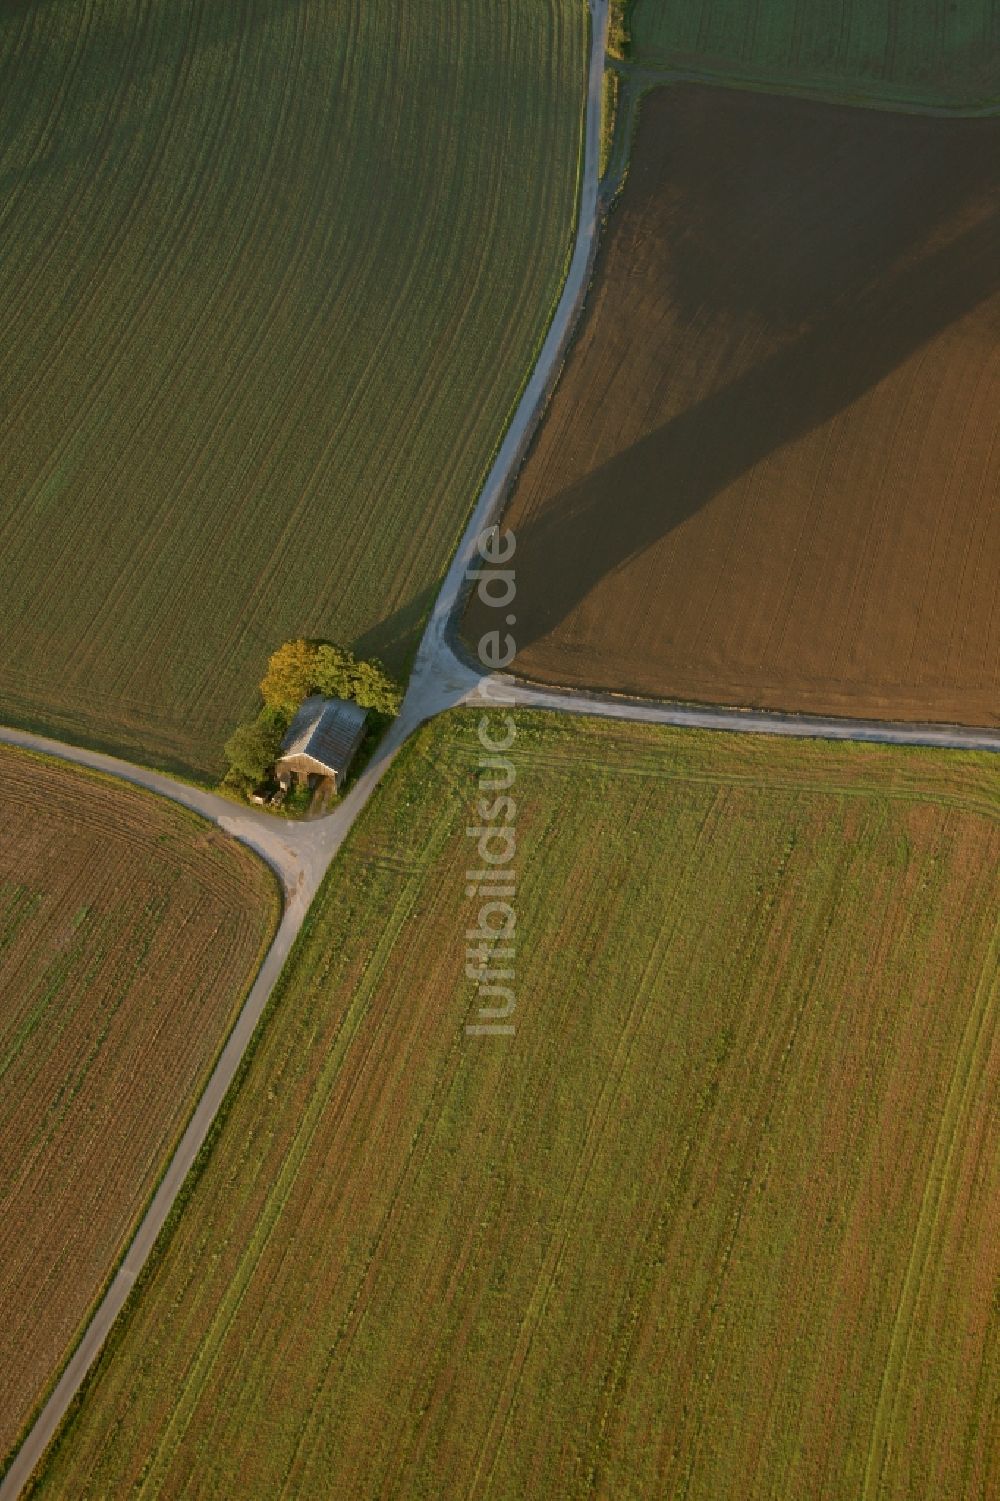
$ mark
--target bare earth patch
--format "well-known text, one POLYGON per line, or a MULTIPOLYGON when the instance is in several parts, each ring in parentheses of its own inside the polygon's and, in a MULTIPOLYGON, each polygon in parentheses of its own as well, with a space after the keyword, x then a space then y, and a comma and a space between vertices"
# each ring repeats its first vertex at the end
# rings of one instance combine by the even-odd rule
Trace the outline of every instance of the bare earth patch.
MULTIPOLYGON (((778 709, 993 725, 1000 721, 1000 188, 1000 121, 941 121, 694 87, 676 87, 646 99, 627 187, 609 228, 586 320, 506 517, 517 536, 517 670, 542 681, 778 709)), ((472 641, 497 621, 474 601, 464 628, 472 641)))
POLYGON ((0 747, 0 1411, 1 1459, 66 1355, 98 1292, 111 1273, 254 975, 275 927, 279 898, 269 871, 253 854, 183 810, 153 795, 0 747))

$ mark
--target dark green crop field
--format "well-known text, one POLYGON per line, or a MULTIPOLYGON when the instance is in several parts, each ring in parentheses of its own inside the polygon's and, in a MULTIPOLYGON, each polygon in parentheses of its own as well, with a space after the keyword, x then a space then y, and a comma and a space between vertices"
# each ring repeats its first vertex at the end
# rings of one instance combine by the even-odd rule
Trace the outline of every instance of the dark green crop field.
POLYGON ((996 1466, 998 1202, 1000 808, 993 759, 518 716, 509 809, 482 812, 483 757, 474 713, 434 721, 403 750, 326 880, 205 1170, 33 1493, 56 1501, 116 1498, 653 1498, 858 1501, 985 1497, 996 1466), (515 830, 512 1036, 468 1035, 482 1000, 466 970, 468 934, 488 919, 466 892, 477 818, 515 830))
POLYGON ((636 0, 630 15, 634 57, 643 64, 697 70, 722 79, 799 87, 843 97, 964 108, 1000 103, 1000 5, 997 0, 689 0, 636 0))
POLYGON ((584 0, 28 0, 13 0, 0 11, 0 632, 0 717, 205 774, 219 769, 224 737, 250 706, 267 654, 286 638, 330 635, 401 670, 557 301, 574 230, 588 31, 584 0))

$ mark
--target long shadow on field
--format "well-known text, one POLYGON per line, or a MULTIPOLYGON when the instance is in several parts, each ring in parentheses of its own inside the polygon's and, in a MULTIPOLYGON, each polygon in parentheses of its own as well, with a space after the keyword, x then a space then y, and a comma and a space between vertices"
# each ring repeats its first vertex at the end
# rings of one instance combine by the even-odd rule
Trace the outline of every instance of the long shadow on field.
POLYGON ((518 529, 517 592, 529 607, 519 618, 518 645, 522 649, 555 628, 603 577, 659 540, 769 454, 836 416, 922 345, 996 292, 1000 283, 1000 215, 996 213, 859 302, 850 317, 835 313, 799 340, 562 491, 535 520, 518 529))
POLYGON ((404 678, 409 670, 425 624, 438 592, 439 584, 421 591, 391 614, 356 638, 350 645, 356 654, 364 658, 377 657, 394 674, 404 678))
MULTIPOLYGON (((700 219, 694 229, 682 218, 665 254, 649 233, 649 205, 665 192, 662 164, 654 161, 645 179, 639 170, 626 255, 615 263, 616 275, 661 276, 682 323, 722 312, 720 339, 728 333, 762 328, 775 335, 761 361, 547 500, 533 518, 517 523, 518 645, 521 651, 556 628, 605 576, 650 547, 769 455, 835 417, 941 332, 1000 289, 1000 215, 991 192, 1000 132, 980 136, 970 156, 955 149, 958 137, 926 137, 926 153, 906 159, 906 122, 892 124, 901 148, 870 172, 864 195, 852 192, 849 179, 874 141, 859 137, 845 155, 840 139, 825 157, 814 141, 793 147, 804 156, 775 208, 777 220, 761 222, 760 185, 744 182, 736 209, 726 202, 741 191, 739 162, 732 178, 701 193, 700 219), (879 203, 897 166, 911 177, 895 200, 879 203), (794 241, 796 215, 812 221, 811 233, 794 241), (768 256, 788 257, 788 278, 766 263, 768 256), (723 241, 735 218, 739 252, 723 241), (825 219, 830 235, 815 232, 825 219), (838 222, 850 210, 855 221, 838 222)), ((699 201, 696 183, 685 181, 672 160, 667 180, 679 206, 699 201)), ((471 605, 467 635, 474 638, 484 612, 471 605)), ((671 141, 683 163, 689 155, 671 119, 671 141)))

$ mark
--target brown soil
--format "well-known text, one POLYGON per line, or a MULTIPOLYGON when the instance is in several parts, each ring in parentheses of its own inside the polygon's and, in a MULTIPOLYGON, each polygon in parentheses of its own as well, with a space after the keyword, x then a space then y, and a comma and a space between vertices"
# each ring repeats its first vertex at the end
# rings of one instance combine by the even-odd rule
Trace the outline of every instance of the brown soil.
MULTIPOLYGON (((1000 723, 1000 178, 1000 121, 936 121, 686 85, 661 91, 645 100, 628 183, 611 221, 586 320, 507 514, 517 537, 517 671, 542 681, 790 710, 985 724, 1000 723)), ((464 627, 470 642, 497 625, 496 612, 473 600, 464 627)))
POLYGON ((277 893, 271 875, 250 851, 166 800, 2 747, 0 751, 0 1179, 0 1463, 67 1355, 90 1307, 110 1276, 256 972, 278 917, 277 893))

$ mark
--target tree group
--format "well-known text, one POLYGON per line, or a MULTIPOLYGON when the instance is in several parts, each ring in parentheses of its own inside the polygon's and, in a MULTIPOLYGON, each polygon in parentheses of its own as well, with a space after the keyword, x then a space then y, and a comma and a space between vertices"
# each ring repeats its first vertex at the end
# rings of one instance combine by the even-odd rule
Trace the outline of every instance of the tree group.
POLYGON ((287 727, 304 699, 314 694, 351 700, 385 719, 397 715, 402 699, 402 689, 376 660, 359 660, 349 650, 330 643, 298 639, 283 644, 271 655, 260 687, 264 705, 254 720, 238 727, 224 746, 229 769, 224 783, 245 795, 261 784, 278 756, 287 727))
POLYGON ((284 644, 273 653, 261 684, 261 692, 266 707, 291 716, 307 696, 314 694, 353 700, 363 707, 391 716, 398 714, 403 692, 376 660, 358 660, 349 650, 327 642, 316 642, 299 639, 284 644))

